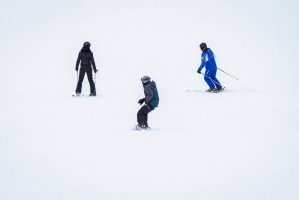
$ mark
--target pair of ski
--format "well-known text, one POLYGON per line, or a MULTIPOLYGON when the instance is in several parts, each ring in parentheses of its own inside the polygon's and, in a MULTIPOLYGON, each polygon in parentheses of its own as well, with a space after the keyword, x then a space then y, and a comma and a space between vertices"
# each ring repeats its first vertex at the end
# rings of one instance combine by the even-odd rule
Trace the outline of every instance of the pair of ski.
POLYGON ((224 91, 225 87, 221 87, 223 88, 219 90, 207 90, 203 91, 199 90, 192 90, 188 89, 188 92, 202 92, 215 93, 219 93, 224 91))
POLYGON ((223 92, 225 88, 225 87, 220 88, 222 89, 210 90, 206 90, 206 92, 215 93, 223 92))

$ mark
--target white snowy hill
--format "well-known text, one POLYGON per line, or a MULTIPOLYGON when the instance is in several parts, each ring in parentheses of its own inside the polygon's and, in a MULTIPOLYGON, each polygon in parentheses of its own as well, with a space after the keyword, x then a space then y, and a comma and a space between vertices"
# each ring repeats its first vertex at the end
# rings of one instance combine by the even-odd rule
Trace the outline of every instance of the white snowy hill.
MULTIPOLYGON (((297 200, 299 196, 299 152, 298 121, 299 117, 298 96, 298 57, 299 51, 298 2, 290 0, 282 1, 235 1, 161 0, 146 1, 128 0, 74 1, 2 0, 0 10, 0 56, 1 60, 0 87, 0 199, 7 200, 196 200, 297 200), (75 68, 78 53, 84 41, 89 41, 99 70, 96 79, 97 97, 73 98, 77 78, 75 68), (218 67, 239 78, 239 82, 219 71, 217 76, 226 89, 224 93, 187 92, 188 89, 204 91, 207 87, 202 76, 196 73, 200 60, 201 51, 198 46, 202 42, 206 42, 216 55, 218 67), (144 96, 140 78, 148 74, 157 84, 160 96, 160 106, 149 115, 150 131, 133 131, 139 106, 137 101, 144 96)), ((86 77, 83 84, 83 94, 89 94, 89 85, 86 77)))

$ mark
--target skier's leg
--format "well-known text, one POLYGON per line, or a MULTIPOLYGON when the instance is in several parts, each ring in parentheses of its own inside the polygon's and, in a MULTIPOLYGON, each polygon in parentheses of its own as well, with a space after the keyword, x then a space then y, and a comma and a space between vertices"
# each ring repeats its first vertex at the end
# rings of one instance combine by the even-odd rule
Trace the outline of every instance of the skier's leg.
POLYGON ((210 78, 211 72, 207 70, 205 73, 204 79, 208 85, 210 89, 216 88, 215 87, 215 86, 213 82, 212 82, 210 78))
POLYGON ((217 69, 216 70, 212 72, 210 76, 212 80, 215 84, 215 85, 217 88, 218 89, 222 89, 222 87, 220 83, 216 77, 217 69))
POLYGON ((146 106, 147 108, 146 115, 144 123, 145 128, 149 128, 148 123, 148 113, 149 113, 155 109, 150 107, 151 106, 146 106))
POLYGON ((148 112, 145 116, 144 122, 143 123, 145 127, 148 127, 148 112))
POLYGON ((89 80, 90 88, 90 93, 92 94, 96 94, 95 84, 94 83, 92 75, 92 69, 91 68, 87 70, 88 82, 89 80))
POLYGON ((76 93, 81 93, 83 78, 84 80, 85 70, 81 68, 79 73, 79 77, 76 89, 76 93))
POLYGON ((139 125, 142 125, 145 120, 144 107, 143 105, 139 110, 137 114, 137 121, 139 125))
POLYGON ((147 105, 145 105, 141 107, 137 114, 137 120, 138 124, 142 125, 146 125, 144 124, 147 123, 148 117, 148 113, 152 111, 147 105))

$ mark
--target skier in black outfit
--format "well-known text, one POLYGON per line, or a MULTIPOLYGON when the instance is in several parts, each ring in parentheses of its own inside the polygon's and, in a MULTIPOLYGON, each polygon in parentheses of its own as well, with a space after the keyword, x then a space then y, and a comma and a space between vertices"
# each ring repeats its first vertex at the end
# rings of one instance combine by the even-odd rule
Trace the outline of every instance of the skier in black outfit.
POLYGON ((140 99, 138 102, 141 106, 144 102, 145 104, 140 109, 137 114, 137 120, 138 124, 136 127, 136 129, 140 130, 141 129, 150 129, 150 127, 148 125, 148 113, 155 109, 157 106, 158 108, 159 101, 159 97, 157 88, 155 82, 151 80, 149 76, 145 76, 141 78, 144 90, 145 98, 140 99))
POLYGON ((90 86, 90 96, 96 96, 96 90, 92 75, 92 69, 93 67, 94 73, 97 73, 97 71, 94 59, 93 54, 90 49, 91 44, 89 42, 85 42, 80 52, 79 53, 76 64, 76 71, 78 71, 79 64, 81 61, 81 66, 79 74, 79 77, 76 89, 76 94, 78 97, 81 93, 82 85, 82 83, 86 72, 90 86), (92 64, 92 68, 91 67, 92 64))

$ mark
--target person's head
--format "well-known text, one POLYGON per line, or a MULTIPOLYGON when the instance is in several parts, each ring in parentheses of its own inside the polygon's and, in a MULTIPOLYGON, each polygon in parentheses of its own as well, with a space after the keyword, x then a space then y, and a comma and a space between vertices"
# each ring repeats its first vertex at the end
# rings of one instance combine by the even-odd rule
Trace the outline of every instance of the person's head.
POLYGON ((83 47, 83 49, 89 50, 91 45, 89 42, 84 42, 83 47))
POLYGON ((151 81, 151 78, 148 76, 144 76, 141 78, 141 82, 144 84, 145 84, 151 81))
POLYGON ((207 49, 207 44, 203 42, 204 43, 202 43, 199 45, 201 50, 204 51, 207 49))

